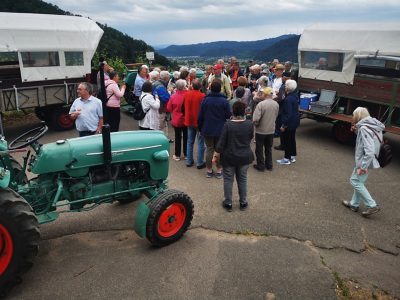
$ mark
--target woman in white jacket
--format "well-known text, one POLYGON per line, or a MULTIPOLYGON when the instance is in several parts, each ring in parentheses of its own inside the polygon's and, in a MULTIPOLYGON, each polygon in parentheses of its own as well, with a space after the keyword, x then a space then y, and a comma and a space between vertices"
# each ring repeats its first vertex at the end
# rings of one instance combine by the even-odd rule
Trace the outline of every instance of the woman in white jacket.
POLYGON ((144 118, 139 121, 139 128, 142 130, 159 130, 159 113, 158 111, 160 107, 160 101, 158 97, 154 97, 152 93, 152 84, 149 80, 143 83, 142 89, 142 93, 139 99, 141 100, 143 110, 146 114, 144 118))
POLYGON ((371 117, 367 109, 363 107, 357 107, 353 113, 353 121, 355 125, 352 126, 352 130, 357 134, 355 153, 355 167, 350 178, 350 182, 354 188, 354 192, 351 201, 343 201, 342 204, 354 212, 358 211, 361 200, 363 200, 366 210, 362 212, 362 216, 366 217, 372 214, 379 212, 380 208, 370 194, 365 186, 365 183, 368 177, 369 169, 380 167, 375 155, 379 154, 380 144, 378 137, 382 140, 382 132, 386 126, 377 119, 371 117))

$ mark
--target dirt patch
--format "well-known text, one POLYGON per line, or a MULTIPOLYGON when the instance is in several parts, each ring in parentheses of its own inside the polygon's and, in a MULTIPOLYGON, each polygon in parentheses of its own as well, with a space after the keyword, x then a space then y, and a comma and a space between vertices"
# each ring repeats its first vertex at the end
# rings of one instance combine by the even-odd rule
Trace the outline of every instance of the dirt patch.
POLYGON ((23 111, 17 112, 18 111, 14 112, 7 112, 2 114, 2 116, 3 126, 6 127, 10 128, 14 127, 18 127, 22 125, 41 122, 40 121, 36 116, 34 112, 21 112, 23 111))
POLYGON ((385 300, 395 300, 399 298, 397 298, 390 295, 386 292, 379 289, 375 287, 365 287, 354 281, 350 280, 340 280, 337 285, 336 290, 337 295, 339 300, 364 300, 368 299, 385 300))

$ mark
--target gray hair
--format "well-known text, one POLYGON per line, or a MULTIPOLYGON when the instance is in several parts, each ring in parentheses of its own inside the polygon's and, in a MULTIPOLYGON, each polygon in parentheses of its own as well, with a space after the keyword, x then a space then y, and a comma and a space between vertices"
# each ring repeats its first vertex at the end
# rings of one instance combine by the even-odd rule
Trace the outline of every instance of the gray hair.
POLYGON ((218 59, 217 62, 217 64, 224 64, 224 60, 222 59, 218 59))
POLYGON ((174 71, 173 74, 173 78, 178 79, 180 76, 180 72, 178 71, 174 71))
POLYGON ((82 82, 78 85, 82 85, 87 92, 91 95, 93 94, 93 87, 90 83, 86 82, 82 82))
POLYGON ((165 81, 169 80, 170 76, 169 72, 164 70, 165 71, 161 71, 160 74, 160 78, 163 80, 167 80, 165 81))
POLYGON ((187 85, 186 80, 180 79, 176 81, 176 86, 177 90, 184 90, 186 86, 187 85))
POLYGON ((189 72, 191 75, 192 73, 196 74, 197 72, 195 68, 191 68, 189 72))
POLYGON ((296 90, 297 86, 297 84, 295 80, 286 80, 285 85, 285 87, 288 93, 294 92, 296 90))
POLYGON ((184 70, 189 71, 189 68, 185 66, 182 66, 179 70, 179 72, 186 71, 184 70))
POLYGON ((268 85, 268 77, 266 76, 262 76, 258 79, 258 83, 262 86, 264 87, 268 85))
POLYGON ((370 116, 368 109, 364 107, 357 107, 353 112, 353 119, 355 123, 357 123, 361 120, 365 118, 370 116))
POLYGON ((155 80, 159 79, 160 75, 159 72, 158 72, 154 70, 149 73, 150 79, 151 81, 155 81, 155 80))
POLYGON ((152 70, 155 71, 156 71, 160 73, 161 71, 162 70, 158 67, 156 67, 152 70))

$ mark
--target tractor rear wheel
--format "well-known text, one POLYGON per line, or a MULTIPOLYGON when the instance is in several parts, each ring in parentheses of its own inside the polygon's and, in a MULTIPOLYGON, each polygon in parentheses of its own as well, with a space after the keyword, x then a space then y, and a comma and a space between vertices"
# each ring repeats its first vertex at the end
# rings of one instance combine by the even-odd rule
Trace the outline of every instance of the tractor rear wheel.
POLYGON ((11 288, 16 283, 20 280, 20 276, 32 266, 34 257, 38 254, 38 246, 40 235, 38 222, 29 204, 21 197, 16 193, 9 189, 0 190, 0 297, 5 295, 11 288))
POLYGON ((68 130, 72 129, 74 126, 74 120, 71 119, 69 115, 69 109, 65 107, 56 107, 52 112, 51 122, 51 126, 57 131, 61 131, 68 130))
POLYGON ((190 225, 193 217, 194 209, 193 202, 189 196, 182 192, 174 190, 167 190, 150 203, 150 214, 147 221, 146 228, 146 237, 153 245, 159 247, 168 245, 180 239, 190 225))

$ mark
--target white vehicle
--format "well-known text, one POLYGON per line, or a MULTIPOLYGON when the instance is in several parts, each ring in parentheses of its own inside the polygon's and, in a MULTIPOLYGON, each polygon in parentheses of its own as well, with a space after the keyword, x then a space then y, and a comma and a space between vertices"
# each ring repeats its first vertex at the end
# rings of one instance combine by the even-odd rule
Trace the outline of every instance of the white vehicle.
POLYGON ((69 106, 76 97, 77 82, 86 81, 87 75, 91 73, 91 61, 104 31, 92 20, 82 17, 58 15, 16 13, 0 13, 0 108, 1 112, 17 110, 35 109, 37 116, 41 119, 49 122, 56 130, 63 130, 72 128, 74 124, 68 114, 69 106))
POLYGON ((385 123, 387 132, 400 135, 400 23, 394 24, 381 24, 368 24, 370 25, 354 24, 318 24, 305 29, 301 36, 298 47, 299 61, 299 72, 298 76, 299 90, 304 93, 300 99, 300 107, 303 115, 320 121, 328 121, 334 123, 333 132, 335 138, 339 141, 345 143, 352 140, 353 134, 350 130, 352 113, 357 106, 367 107, 373 116, 385 123), (318 99, 319 95, 319 101, 309 103, 308 101, 318 99))

